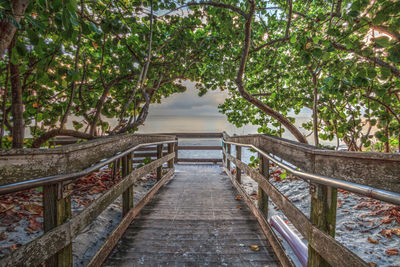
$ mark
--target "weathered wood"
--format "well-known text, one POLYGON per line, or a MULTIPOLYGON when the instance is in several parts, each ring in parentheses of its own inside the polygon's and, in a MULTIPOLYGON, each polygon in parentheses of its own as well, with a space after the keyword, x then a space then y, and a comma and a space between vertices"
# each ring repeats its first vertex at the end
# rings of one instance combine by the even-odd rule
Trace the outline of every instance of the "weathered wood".
POLYGON ((343 246, 332 237, 319 229, 310 222, 307 217, 268 181, 257 171, 242 162, 237 160, 232 156, 226 153, 227 158, 239 167, 262 187, 269 197, 280 209, 296 228, 308 241, 315 251, 316 251, 330 264, 334 266, 369 266, 362 259, 343 246))
POLYGON ((86 209, 63 224, 53 229, 32 241, 22 246, 10 254, 1 259, 0 266, 35 266, 39 265, 44 261, 66 246, 71 243, 74 238, 109 206, 118 197, 130 186, 138 179, 142 177, 159 166, 172 159, 175 155, 174 154, 170 154, 164 157, 135 170, 125 178, 115 185, 101 196, 92 202, 86 209))
MULTIPOLYGON (((237 165, 236 167, 236 179, 239 184, 243 183, 241 181, 241 172, 242 172, 240 168, 237 165)), ((242 148, 240 146, 236 146, 236 158, 239 160, 241 160, 242 148)))
POLYGON ((114 181, 117 177, 118 170, 117 163, 118 162, 116 159, 114 162, 113 160, 112 167, 112 178, 114 181))
POLYGON ((139 200, 133 209, 130 210, 125 216, 117 227, 113 231, 106 240, 101 247, 91 259, 87 266, 90 267, 94 267, 101 266, 113 249, 128 227, 132 221, 139 213, 143 208, 152 198, 158 191, 174 174, 174 169, 170 169, 169 172, 164 175, 162 179, 155 184, 146 194, 146 195, 139 200))
POLYGON ((250 135, 246 136, 234 136, 229 138, 228 141, 254 145, 266 152, 274 155, 288 162, 305 171, 334 178, 394 192, 400 193, 400 168, 397 167, 400 165, 400 154, 369 152, 360 152, 338 151, 327 150, 277 137, 265 135, 250 135))
POLYGON ((145 135, 131 134, 123 134, 114 136, 104 137, 85 142, 73 144, 55 148, 45 149, 28 149, 30 148, 3 150, 0 151, 0 185, 10 184, 47 176, 75 172, 84 169, 105 158, 109 158, 119 152, 140 144, 153 142, 174 140, 174 136, 145 135))
MULTIPOLYGON (((226 161, 227 163, 227 164, 226 168, 230 171, 231 170, 231 166, 230 161, 228 156, 226 161)), ((229 144, 227 144, 227 152, 230 156, 231 152, 231 145, 229 144)))
POLYGON ((270 226, 267 220, 267 217, 265 217, 261 210, 256 208, 254 204, 245 191, 242 187, 228 170, 224 168, 225 171, 229 176, 232 183, 253 214, 256 218, 267 240, 268 240, 281 263, 283 267, 290 266, 295 266, 291 259, 287 255, 284 248, 270 226))
MULTIPOLYGON (((70 195, 63 197, 63 186, 60 184, 55 184, 53 185, 48 185, 43 187, 43 215, 44 231, 47 232, 66 222, 72 216, 71 207, 71 200, 70 195)), ((72 243, 69 243, 62 249, 57 253, 48 259, 46 261, 46 266, 65 266, 65 267, 73 265, 72 256, 72 243)))
MULTIPOLYGON (((133 206, 133 186, 129 186, 125 192, 123 192, 122 197, 122 212, 123 216, 127 216, 125 215, 130 211, 133 206)), ((122 158, 122 174, 123 180, 128 174, 129 176, 132 167, 131 162, 131 156, 130 154, 122 158)))
POLYGON ((178 138, 222 138, 222 133, 189 133, 180 132, 176 133, 162 133, 158 135, 172 135, 177 137, 178 138))
POLYGON ((196 162, 211 163, 209 162, 214 163, 222 162, 222 159, 220 158, 179 158, 178 160, 178 164, 180 162, 190 162, 194 163, 196 162))
POLYGON ((222 158, 223 166, 226 167, 226 159, 224 151, 226 151, 226 144, 223 140, 222 147, 223 147, 222 152, 222 158))
MULTIPOLYGON (((141 147, 134 151, 142 151, 140 152, 147 151, 151 151, 155 153, 156 153, 157 149, 156 145, 153 146, 141 147)), ((163 150, 165 152, 167 151, 167 147, 164 147, 163 150)))
MULTIPOLYGON (((158 159, 161 158, 163 153, 162 154, 163 146, 162 144, 161 144, 157 146, 157 157, 158 159)), ((162 166, 161 166, 157 168, 157 180, 161 180, 162 176, 162 166)))
POLYGON ((174 159, 174 163, 178 163, 178 154, 179 150, 178 145, 178 139, 176 136, 175 139, 176 140, 174 148, 175 154, 176 155, 174 159))
MULTIPOLYGON (((335 236, 336 222, 337 200, 337 189, 332 187, 326 186, 324 185, 312 184, 311 189, 311 202, 310 217, 310 221, 320 229, 328 234, 333 237, 335 236)), ((308 266, 331 266, 309 245, 308 252, 308 266)))
MULTIPOLYGON (((173 153, 174 151, 174 143, 169 143, 168 146, 168 154, 173 153)), ((169 162, 168 160, 168 168, 174 168, 174 160, 170 160, 169 162)))
POLYGON ((222 173, 220 167, 215 165, 202 165, 180 165, 179 170, 173 179, 165 185, 128 228, 124 236, 103 266, 265 266, 278 267, 279 263, 272 250, 271 246, 262 236, 262 232, 256 220, 245 205, 235 200, 237 193, 231 190, 232 185, 228 177, 222 173), (259 252, 251 251, 249 245, 259 245, 259 252), (241 209, 236 208, 241 204, 241 209))
POLYGON ((222 147, 220 146, 178 146, 178 149, 181 150, 222 150, 222 147))
MULTIPOLYGON (((261 212, 265 217, 266 218, 268 218, 268 196, 262 188, 261 186, 258 186, 258 207, 261 212)), ((259 163, 259 171, 265 178, 265 179, 269 180, 269 160, 260 154, 258 155, 259 163)))
MULTIPOLYGON (((135 153, 135 158, 147 158, 145 157, 156 158, 157 156, 157 152, 149 152, 145 153, 135 153)), ((162 153, 164 154, 162 155, 166 155, 169 153, 166 151, 162 153)))

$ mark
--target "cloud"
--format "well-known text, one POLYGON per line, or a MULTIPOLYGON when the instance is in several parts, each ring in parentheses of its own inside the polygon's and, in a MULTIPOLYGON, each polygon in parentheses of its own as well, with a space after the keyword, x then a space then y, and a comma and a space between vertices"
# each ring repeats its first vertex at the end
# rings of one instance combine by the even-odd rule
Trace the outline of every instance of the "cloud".
POLYGON ((187 89, 185 92, 176 94, 162 100, 160 104, 154 104, 150 106, 149 117, 164 117, 166 116, 183 117, 215 116, 219 117, 224 116, 218 112, 218 105, 223 103, 227 96, 227 92, 215 91, 210 91, 205 95, 201 97, 198 96, 198 90, 194 86, 195 83, 187 81, 183 83, 186 85, 187 89))

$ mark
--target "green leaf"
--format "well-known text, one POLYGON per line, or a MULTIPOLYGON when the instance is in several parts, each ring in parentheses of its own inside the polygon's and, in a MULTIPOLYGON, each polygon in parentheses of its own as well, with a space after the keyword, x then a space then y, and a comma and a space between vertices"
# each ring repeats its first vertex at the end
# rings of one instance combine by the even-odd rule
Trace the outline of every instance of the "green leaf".
POLYGON ((296 43, 297 38, 296 35, 292 35, 290 39, 290 41, 292 44, 296 43))
POLYGON ((319 48, 315 48, 314 50, 313 48, 312 55, 317 58, 318 58, 322 57, 323 53, 323 51, 319 48))
POLYGON ((367 74, 368 78, 372 79, 376 77, 377 76, 377 72, 376 72, 375 68, 368 68, 367 70, 367 74))
POLYGON ((385 80, 389 78, 391 76, 391 72, 390 69, 386 68, 385 68, 384 67, 380 69, 381 79, 385 80))
POLYGON ((36 46, 39 42, 39 38, 37 33, 32 30, 27 30, 27 34, 30 41, 32 45, 36 46))
POLYGON ((389 38, 385 36, 380 36, 382 37, 375 38, 373 39, 374 41, 378 46, 378 47, 382 48, 383 47, 388 47, 390 44, 389 38))
POLYGON ((393 47, 388 50, 389 56, 388 55, 388 60, 389 60, 395 63, 400 63, 400 45, 397 45, 393 47))
POLYGON ((89 22, 89 26, 92 31, 98 34, 102 34, 102 33, 93 22, 89 22))

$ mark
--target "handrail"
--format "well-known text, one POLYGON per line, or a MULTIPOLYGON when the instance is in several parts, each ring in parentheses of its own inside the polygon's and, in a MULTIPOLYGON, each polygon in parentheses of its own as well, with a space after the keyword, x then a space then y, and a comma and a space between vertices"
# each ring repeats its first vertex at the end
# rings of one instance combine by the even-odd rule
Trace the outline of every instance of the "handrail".
POLYGON ((297 170, 293 168, 288 165, 278 161, 273 157, 253 145, 233 142, 228 141, 224 140, 224 143, 243 147, 247 147, 251 148, 255 150, 262 155, 267 158, 280 167, 291 173, 295 175, 314 182, 338 188, 341 188, 351 192, 358 193, 370 197, 388 202, 396 205, 400 205, 400 194, 393 192, 372 187, 358 184, 337 179, 321 175, 314 174, 297 170))
POLYGON ((104 166, 109 164, 116 160, 125 156, 132 152, 141 147, 153 145, 165 144, 172 143, 176 143, 178 140, 172 140, 168 141, 164 141, 149 143, 145 143, 137 145, 122 152, 112 157, 98 163, 81 171, 76 172, 72 173, 64 174, 57 175, 34 179, 27 181, 4 185, 0 186, 0 195, 2 195, 19 191, 37 187, 42 186, 68 181, 74 180, 98 170, 104 166))

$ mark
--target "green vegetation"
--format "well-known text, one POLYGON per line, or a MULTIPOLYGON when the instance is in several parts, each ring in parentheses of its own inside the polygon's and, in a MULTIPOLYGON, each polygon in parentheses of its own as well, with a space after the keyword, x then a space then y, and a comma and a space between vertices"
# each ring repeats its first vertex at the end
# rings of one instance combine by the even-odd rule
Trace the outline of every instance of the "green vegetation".
POLYGON ((88 139, 101 135, 135 131, 145 120, 150 104, 174 93, 185 90, 175 81, 187 79, 197 81, 200 94, 216 89, 229 90, 229 97, 220 109, 235 126, 249 124, 258 125, 260 133, 280 135, 285 129, 292 133, 299 142, 307 142, 288 114, 291 110, 298 114, 304 107, 313 110, 313 121, 302 126, 313 131, 315 144, 319 144, 319 140, 341 140, 353 151, 369 150, 390 152, 399 149, 400 127, 400 2, 395 0, 263 1, 248 0, 204 1, 112 1, 58 0, 52 1, 0 0, 0 54, 9 49, 0 61, 1 105, 1 136, 12 129, 12 142, 14 147, 23 147, 23 128, 28 126, 35 139, 31 145, 37 147, 56 135, 68 135, 88 139), (67 119, 72 121, 74 130, 66 127, 67 119), (13 15, 12 10, 22 12, 23 17, 13 15), (112 128, 108 119, 118 120, 112 128), (24 3, 30 3, 25 9, 20 7, 24 3))

